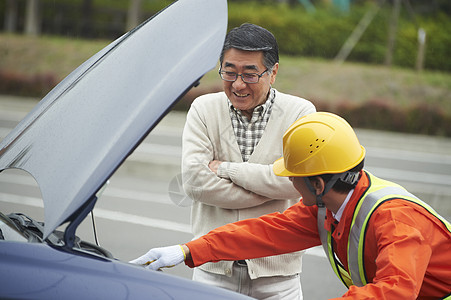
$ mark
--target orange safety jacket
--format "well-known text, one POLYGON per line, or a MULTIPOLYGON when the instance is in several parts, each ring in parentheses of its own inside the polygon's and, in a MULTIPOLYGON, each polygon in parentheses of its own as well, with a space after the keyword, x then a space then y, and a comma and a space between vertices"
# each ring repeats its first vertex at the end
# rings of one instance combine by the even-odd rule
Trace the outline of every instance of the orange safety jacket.
MULTIPOLYGON (((392 199, 381 204, 375 209, 367 223, 364 239, 363 260, 367 284, 360 287, 352 285, 341 299, 366 299, 371 296, 377 299, 439 299, 450 295, 451 289, 451 233, 442 221, 418 204, 400 199, 392 199)), ((301 202, 287 209, 284 213, 275 213, 226 225, 212 231, 206 235, 186 244, 190 249, 192 260, 187 260, 186 265, 193 267, 211 261, 248 259, 303 250, 321 244, 317 225, 318 219, 318 210, 317 206, 307 207, 301 202)), ((348 239, 355 209, 363 195, 370 187, 369 174, 362 172, 361 177, 344 211, 340 223, 334 219, 331 212, 327 210, 324 228, 331 233, 331 246, 340 264, 348 273, 348 239)))

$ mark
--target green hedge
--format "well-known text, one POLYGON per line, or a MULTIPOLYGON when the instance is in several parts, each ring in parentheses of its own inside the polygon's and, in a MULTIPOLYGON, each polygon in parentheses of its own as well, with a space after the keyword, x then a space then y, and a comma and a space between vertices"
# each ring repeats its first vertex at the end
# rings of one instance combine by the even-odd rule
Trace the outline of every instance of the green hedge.
POLYGON ((323 110, 329 111, 333 111, 347 120, 353 126, 359 128, 367 128, 381 130, 419 134, 443 136, 451 137, 451 116, 446 114, 444 110, 439 107, 426 104, 417 104, 404 108, 394 105, 391 101, 378 99, 359 104, 347 102, 339 103, 335 109, 328 109, 328 107, 322 107, 323 110))
MULTIPOLYGON (((315 13, 308 13, 301 5, 289 6, 285 4, 271 5, 254 2, 238 3, 229 3, 229 29, 245 22, 255 23, 268 29, 274 33, 278 41, 281 54, 331 59, 336 56, 347 39, 365 14, 373 6, 352 6, 349 15, 330 8, 318 8, 315 13)), ((418 26, 425 29, 427 35, 424 68, 431 70, 451 71, 451 61, 450 57, 451 39, 449 32, 451 25, 450 17, 442 14, 432 17, 422 18, 418 16, 414 19, 403 10, 399 20, 393 63, 394 65, 409 68, 415 68, 417 58, 418 46, 417 38, 418 26)), ((385 5, 378 12, 350 54, 347 60, 374 64, 384 64, 387 45, 389 20, 391 16, 391 7, 385 5)))
POLYGON ((50 73, 26 75, 22 73, 7 71, 0 70, 0 94, 14 95, 28 97, 42 97, 46 95, 53 87, 57 85, 58 81, 55 75, 50 73))

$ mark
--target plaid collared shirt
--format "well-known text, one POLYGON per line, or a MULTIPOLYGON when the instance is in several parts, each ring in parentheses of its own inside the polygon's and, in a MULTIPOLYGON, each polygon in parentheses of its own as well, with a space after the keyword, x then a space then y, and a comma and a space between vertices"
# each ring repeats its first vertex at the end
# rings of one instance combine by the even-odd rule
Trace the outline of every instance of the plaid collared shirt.
POLYGON ((229 110, 234 131, 241 153, 243 161, 247 162, 254 149, 263 135, 265 128, 270 116, 275 97, 275 90, 271 88, 269 97, 265 103, 256 107, 253 112, 250 122, 247 117, 242 114, 241 111, 234 108, 230 100, 228 100, 229 104, 229 110))

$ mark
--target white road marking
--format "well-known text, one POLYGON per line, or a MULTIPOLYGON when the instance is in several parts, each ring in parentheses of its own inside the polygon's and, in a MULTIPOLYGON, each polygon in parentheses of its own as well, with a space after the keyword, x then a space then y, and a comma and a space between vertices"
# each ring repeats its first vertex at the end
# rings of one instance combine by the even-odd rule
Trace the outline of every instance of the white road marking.
MULTIPOLYGON (((181 223, 165 220, 146 217, 122 212, 98 208, 94 208, 94 215, 99 218, 110 220, 123 222, 160 229, 186 233, 191 233, 191 228, 190 224, 181 223)), ((4 202, 13 204, 24 205, 40 208, 43 208, 43 203, 41 199, 34 197, 19 196, 14 194, 0 193, 0 202, 4 202)))

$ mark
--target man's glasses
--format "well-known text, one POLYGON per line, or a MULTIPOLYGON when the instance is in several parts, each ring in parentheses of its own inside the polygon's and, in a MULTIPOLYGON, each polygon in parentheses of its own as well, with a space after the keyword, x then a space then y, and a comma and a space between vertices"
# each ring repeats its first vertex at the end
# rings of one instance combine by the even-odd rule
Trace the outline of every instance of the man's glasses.
POLYGON ((261 76, 262 77, 267 71, 268 73, 268 69, 267 69, 260 74, 256 73, 245 73, 239 74, 235 72, 225 71, 219 70, 220 77, 225 81, 232 82, 236 81, 239 75, 245 84, 246 83, 258 83, 261 76))

